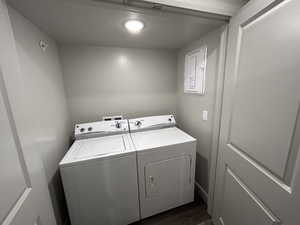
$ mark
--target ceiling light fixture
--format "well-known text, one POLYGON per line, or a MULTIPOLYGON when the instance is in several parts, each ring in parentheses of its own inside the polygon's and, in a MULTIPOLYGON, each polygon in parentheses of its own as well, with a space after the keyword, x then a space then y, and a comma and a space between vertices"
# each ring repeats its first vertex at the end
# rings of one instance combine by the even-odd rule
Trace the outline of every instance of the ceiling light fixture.
POLYGON ((141 32, 141 31, 144 27, 144 23, 138 20, 128 20, 125 24, 125 28, 131 33, 136 34, 141 32))

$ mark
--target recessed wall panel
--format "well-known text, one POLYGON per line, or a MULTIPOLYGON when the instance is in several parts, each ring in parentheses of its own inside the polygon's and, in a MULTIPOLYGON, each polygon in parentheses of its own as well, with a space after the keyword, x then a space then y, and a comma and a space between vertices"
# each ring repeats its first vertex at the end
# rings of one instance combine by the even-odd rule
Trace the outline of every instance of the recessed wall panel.
POLYGON ((262 203, 259 199, 228 167, 225 173, 225 180, 223 198, 223 204, 222 208, 221 221, 226 225, 261 225, 271 225, 280 224, 280 222, 272 213, 267 206, 262 203))
POLYGON ((288 160, 291 151, 291 147, 294 141, 295 124, 299 113, 300 79, 299 73, 300 45, 300 33, 295 31, 300 25, 299 14, 293 4, 286 4, 279 8, 275 8, 264 15, 257 18, 246 24, 240 28, 240 44, 239 61, 237 62, 236 87, 232 111, 230 138, 229 142, 236 146, 268 170, 280 178, 284 178, 286 168, 294 161, 288 160))
MULTIPOLYGON (((8 215, 10 211, 18 200, 26 188, 26 183, 25 179, 20 163, 18 156, 18 151, 15 142, 13 133, 11 129, 10 123, 1 91, 0 94, 0 152, 1 150, 0 164, 0 222, 3 222, 8 215)), ((2 75, 0 70, 0 82, 2 82, 1 77, 2 75)), ((2 88, 0 83, 0 89, 2 88)))

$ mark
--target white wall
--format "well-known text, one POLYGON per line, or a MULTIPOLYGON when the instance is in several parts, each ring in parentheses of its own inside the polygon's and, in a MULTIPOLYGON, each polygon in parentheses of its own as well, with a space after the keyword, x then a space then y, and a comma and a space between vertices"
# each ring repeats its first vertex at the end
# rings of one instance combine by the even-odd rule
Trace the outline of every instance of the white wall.
MULTIPOLYGON (((48 36, 41 31, 12 8, 9 8, 9 12, 16 43, 17 51, 21 68, 21 73, 24 90, 24 95, 22 101, 22 105, 18 105, 18 115, 20 115, 22 124, 17 124, 17 126, 21 126, 26 128, 26 133, 23 133, 21 139, 26 149, 34 154, 38 154, 42 158, 54 209, 58 225, 62 225, 67 215, 60 180, 58 173, 58 164, 68 148, 70 132, 71 128, 67 108, 60 62, 56 43, 48 36), (50 45, 45 52, 40 49, 39 44, 39 40, 44 40, 50 45)), ((12 91, 18 91, 17 89, 12 91)))
POLYGON ((122 114, 127 117, 134 117, 172 113, 176 114, 179 126, 197 139, 197 158, 196 181, 207 194, 209 179, 209 161, 211 150, 211 144, 213 132, 213 116, 216 93, 217 72, 219 44, 221 33, 221 29, 208 34, 199 40, 189 45, 177 52, 162 50, 90 46, 63 45, 60 50, 68 104, 70 108, 73 123, 85 122, 99 120, 105 115, 114 115, 122 114), (187 52, 199 47, 204 44, 208 46, 207 80, 207 87, 205 96, 183 94, 184 57, 187 52), (202 121, 202 110, 209 110, 208 121, 202 121))
POLYGON ((177 68, 176 53, 171 51, 143 49, 88 46, 63 46, 60 51, 61 55, 67 98, 72 118, 73 123, 92 121, 101 119, 105 115, 116 115, 121 114, 127 117, 133 117, 163 114, 174 113, 176 109, 176 72, 177 68))
POLYGON ((209 175, 209 164, 211 149, 213 130, 213 124, 214 120, 213 116, 216 99, 217 73, 218 65, 219 45, 221 34, 221 29, 220 29, 206 35, 198 41, 192 43, 179 51, 178 56, 178 81, 177 92, 178 96, 177 115, 177 120, 181 128, 193 136, 197 139, 197 148, 196 171, 196 181, 206 193, 208 193, 209 175), (184 78, 184 58, 186 53, 205 45, 208 47, 207 61, 206 82, 206 94, 203 96, 192 94, 184 94, 183 84, 184 78), (202 121, 202 110, 208 110, 208 121, 202 121))

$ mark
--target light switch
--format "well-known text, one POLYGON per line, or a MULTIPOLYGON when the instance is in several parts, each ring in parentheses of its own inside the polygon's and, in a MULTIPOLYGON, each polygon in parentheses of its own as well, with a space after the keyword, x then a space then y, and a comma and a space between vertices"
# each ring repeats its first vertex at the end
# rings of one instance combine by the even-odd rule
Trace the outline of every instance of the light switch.
POLYGON ((208 111, 204 110, 202 113, 203 120, 206 121, 208 120, 208 111))

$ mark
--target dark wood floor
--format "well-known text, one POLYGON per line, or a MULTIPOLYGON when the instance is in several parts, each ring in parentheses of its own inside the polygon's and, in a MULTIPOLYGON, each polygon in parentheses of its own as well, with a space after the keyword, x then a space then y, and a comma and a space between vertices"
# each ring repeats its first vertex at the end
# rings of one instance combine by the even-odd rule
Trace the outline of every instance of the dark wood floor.
POLYGON ((163 213, 150 217, 138 222, 131 224, 132 225, 202 225, 203 222, 208 221, 210 217, 209 216, 206 211, 206 205, 200 200, 196 200, 195 202, 179 207, 163 213))

